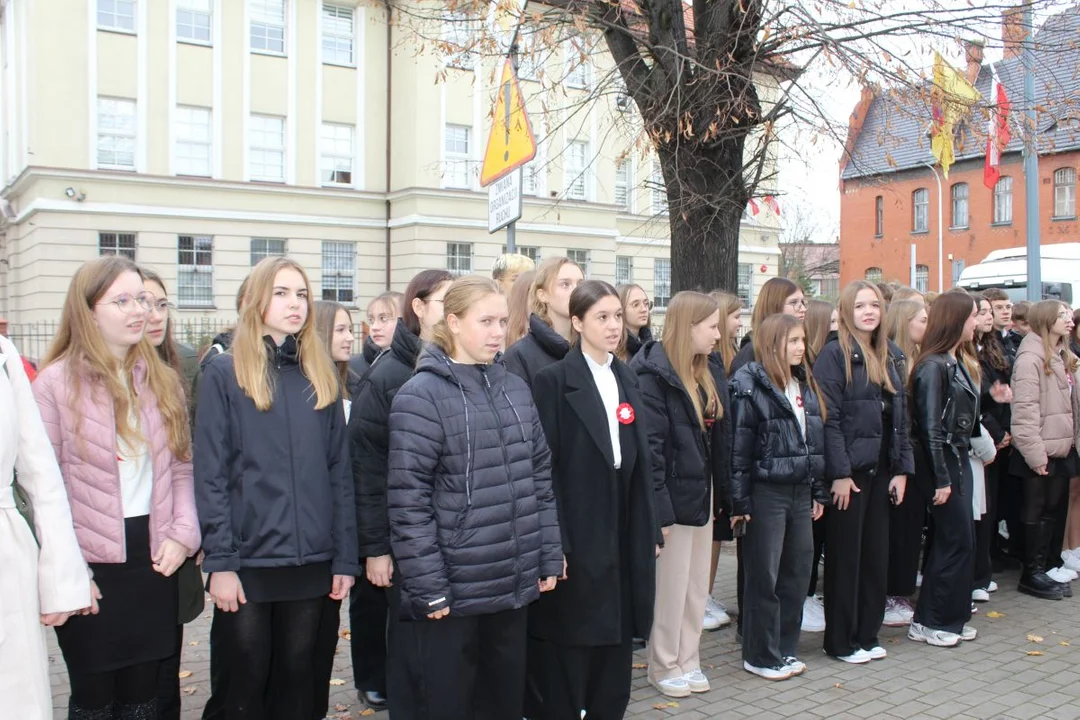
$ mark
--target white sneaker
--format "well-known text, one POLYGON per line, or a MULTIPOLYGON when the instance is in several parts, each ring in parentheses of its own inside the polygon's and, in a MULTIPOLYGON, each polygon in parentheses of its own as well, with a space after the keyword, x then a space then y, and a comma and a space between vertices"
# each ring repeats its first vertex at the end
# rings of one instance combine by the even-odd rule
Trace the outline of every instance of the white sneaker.
POLYGON ((1076 571, 1080 571, 1080 557, 1072 550, 1066 550, 1061 553, 1061 556, 1064 566, 1070 570, 1076 571))
POLYGON ((873 660, 879 660, 887 658, 887 651, 883 647, 879 646, 875 646, 865 651, 869 656, 873 660))
POLYGON ((1068 567, 1058 568, 1062 570, 1070 576, 1070 581, 1080 579, 1080 573, 1073 569, 1068 567))
POLYGON ((972 591, 971 597, 972 601, 980 603, 988 602, 990 598, 988 590, 980 588, 977 588, 972 591))
POLYGON ((968 625, 964 625, 962 629, 961 636, 962 640, 967 641, 972 641, 976 639, 977 635, 977 630, 973 627, 968 625))
POLYGON ((677 698, 689 697, 691 694, 690 686, 684 677, 677 677, 665 680, 655 681, 650 681, 653 686, 662 694, 668 697, 677 698))
POLYGON ((792 675, 797 676, 802 674, 807 669, 807 665, 793 656, 788 656, 783 658, 784 666, 792 671, 792 675))
POLYGON ((706 610, 704 614, 702 629, 705 631, 712 631, 720 629, 720 620, 706 610))
POLYGON ((687 683, 692 693, 704 693, 709 692, 710 688, 709 681, 700 669, 695 669, 682 677, 687 683))
POLYGON ((801 628, 802 632, 824 632, 826 626, 825 621, 823 602, 819 597, 807 597, 804 602, 802 621, 801 628))
POLYGON ((901 627, 906 626, 910 623, 913 616, 913 610, 906 598, 898 597, 888 597, 886 603, 883 625, 887 627, 901 627))
POLYGON ((986 589, 988 593, 992 593, 997 592, 999 587, 996 581, 991 580, 987 588, 986 589))
POLYGON ((1046 571, 1046 575, 1056 582, 1061 583, 1071 582, 1074 578, 1075 573, 1064 568, 1053 568, 1046 571))
POLYGON ((865 664, 870 662, 872 658, 870 654, 867 651, 860 648, 850 655, 846 656, 837 656, 836 659, 851 664, 865 664))
POLYGON ((706 630, 712 630, 726 627, 732 623, 732 619, 727 612, 723 604, 717 601, 711 596, 707 597, 706 612, 706 625, 709 625, 709 617, 711 617, 719 624, 715 627, 705 627, 706 630))
POLYGON ((769 667, 756 667, 745 661, 743 665, 745 670, 768 680, 779 681, 789 679, 794 673, 791 667, 787 666, 769 667))
POLYGON ((962 639, 960 635, 942 630, 935 630, 924 626, 916 622, 912 622, 909 628, 908 635, 909 639, 919 642, 924 642, 930 645, 938 647, 954 647, 960 643, 962 639))

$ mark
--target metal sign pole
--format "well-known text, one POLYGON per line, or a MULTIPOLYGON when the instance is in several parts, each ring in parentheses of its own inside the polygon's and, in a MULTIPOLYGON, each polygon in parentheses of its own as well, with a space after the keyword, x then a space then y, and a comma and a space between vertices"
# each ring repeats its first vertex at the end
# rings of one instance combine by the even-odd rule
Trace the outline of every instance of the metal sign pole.
MULTIPOLYGON (((519 69, 519 46, 517 40, 520 28, 520 24, 515 27, 509 51, 509 56, 515 77, 519 69)), ((506 229, 507 233, 506 244, 508 254, 512 254, 516 253, 516 221, 509 223, 506 229)))

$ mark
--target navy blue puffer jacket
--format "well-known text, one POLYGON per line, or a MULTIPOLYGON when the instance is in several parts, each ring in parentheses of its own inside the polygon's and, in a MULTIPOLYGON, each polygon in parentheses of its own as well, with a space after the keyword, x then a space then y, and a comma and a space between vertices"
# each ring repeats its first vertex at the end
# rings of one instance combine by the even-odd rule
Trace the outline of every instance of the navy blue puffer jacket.
POLYGON ((538 580, 562 574, 563 560, 556 506, 550 476, 550 452, 526 382, 499 365, 454 364, 441 349, 429 345, 421 355, 415 376, 401 387, 391 405, 388 489, 388 508, 392 551, 400 573, 403 616, 419 619, 448 606, 454 616, 490 614, 523 607, 539 598, 538 580))
POLYGON ((824 456, 825 433, 817 396, 800 377, 801 396, 806 417, 806 430, 804 435, 788 398, 768 377, 763 367, 758 362, 749 362, 731 378, 731 408, 734 431, 731 488, 732 515, 755 515, 750 502, 754 483, 794 485, 810 485, 812 498, 823 504, 830 504, 829 493, 824 484, 825 461, 824 456))

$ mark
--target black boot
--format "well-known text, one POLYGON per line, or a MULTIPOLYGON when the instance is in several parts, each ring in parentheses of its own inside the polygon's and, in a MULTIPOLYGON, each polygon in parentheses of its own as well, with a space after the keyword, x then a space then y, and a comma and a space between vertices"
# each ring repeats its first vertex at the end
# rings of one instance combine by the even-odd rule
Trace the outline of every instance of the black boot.
POLYGON ((70 703, 67 716, 68 720, 113 720, 113 705, 107 707, 94 709, 87 709, 70 703))
POLYGON ((1059 584, 1054 581, 1045 574, 1045 566, 1049 541, 1049 533, 1045 531, 1049 524, 1043 523, 1025 523, 1025 559, 1023 572, 1020 579, 1018 587, 1019 592, 1033 596, 1041 599, 1058 600, 1062 599, 1063 593, 1059 584))
POLYGON ((126 704, 120 705, 119 712, 119 720, 158 720, 158 715, 157 700, 145 703, 133 704, 126 704))

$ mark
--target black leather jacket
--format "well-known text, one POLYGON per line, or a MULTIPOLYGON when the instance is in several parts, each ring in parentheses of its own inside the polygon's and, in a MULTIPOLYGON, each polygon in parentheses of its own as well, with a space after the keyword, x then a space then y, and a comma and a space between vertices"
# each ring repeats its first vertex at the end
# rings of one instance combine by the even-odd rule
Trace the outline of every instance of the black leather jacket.
POLYGON ((913 438, 923 454, 933 475, 934 488, 949 487, 954 481, 945 462, 946 445, 957 449, 969 448, 971 436, 979 434, 979 398, 966 371, 951 357, 945 354, 935 354, 920 359, 913 372, 912 381, 912 426, 913 438))

